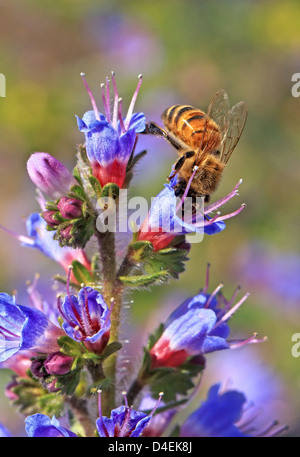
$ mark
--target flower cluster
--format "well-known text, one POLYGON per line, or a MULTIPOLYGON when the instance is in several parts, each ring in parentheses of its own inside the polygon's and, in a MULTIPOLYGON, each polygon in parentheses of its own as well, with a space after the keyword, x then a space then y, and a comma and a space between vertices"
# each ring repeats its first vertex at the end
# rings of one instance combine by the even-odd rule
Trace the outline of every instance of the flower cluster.
MULTIPOLYGON (((155 437, 168 433, 180 437, 217 437, 270 436, 282 432, 284 428, 273 424, 257 432, 252 422, 246 419, 246 396, 237 390, 220 391, 220 384, 211 386, 206 400, 191 414, 182 415, 186 403, 193 400, 201 376, 212 352, 238 348, 250 343, 262 343, 265 338, 258 338, 256 333, 243 339, 230 339, 230 319, 247 298, 248 294, 237 300, 239 287, 228 301, 221 292, 222 284, 209 293, 209 267, 204 288, 177 306, 149 337, 146 347, 137 345, 135 355, 141 361, 138 370, 126 370, 126 390, 122 404, 119 394, 125 383, 119 368, 126 352, 122 338, 127 296, 132 288, 143 289, 162 284, 176 278, 184 271, 192 243, 201 241, 205 235, 216 235, 226 228, 224 221, 238 215, 245 205, 223 216, 218 210, 237 195, 242 180, 224 197, 205 206, 205 196, 190 199, 189 191, 196 172, 196 166, 179 199, 177 189, 177 174, 172 166, 172 174, 152 202, 149 212, 126 245, 119 250, 117 225, 114 231, 102 231, 96 223, 100 215, 104 220, 111 207, 100 198, 120 199, 120 189, 129 187, 135 166, 145 152, 135 153, 139 135, 149 132, 143 112, 133 112, 142 81, 141 74, 125 117, 122 113, 122 103, 113 71, 110 80, 101 85, 103 108, 101 113, 83 73, 81 75, 93 108, 77 119, 78 128, 84 135, 84 143, 78 147, 77 161, 71 173, 56 157, 44 152, 35 152, 28 158, 27 167, 29 176, 36 187, 40 212, 29 215, 26 222, 27 235, 16 233, 7 228, 1 227, 23 246, 36 249, 59 264, 64 271, 49 281, 49 291, 55 287, 56 296, 47 300, 37 291, 37 279, 28 286, 28 303, 14 294, 0 293, 0 368, 10 368, 13 374, 5 392, 10 401, 25 415, 25 430, 29 437, 155 437), (98 405, 98 416, 95 421, 95 404, 98 405), (112 106, 110 96, 111 84, 113 89, 112 106)), ((10 431, 0 423, 0 436, 11 436, 10 431)))

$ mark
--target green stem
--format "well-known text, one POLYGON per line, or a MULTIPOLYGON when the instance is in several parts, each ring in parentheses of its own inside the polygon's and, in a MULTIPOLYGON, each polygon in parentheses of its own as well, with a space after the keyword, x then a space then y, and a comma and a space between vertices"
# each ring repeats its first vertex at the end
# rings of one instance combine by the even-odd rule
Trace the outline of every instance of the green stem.
MULTIPOLYGON (((115 238, 114 233, 109 231, 101 233, 102 232, 95 231, 99 246, 100 257, 102 262, 103 273, 103 295, 108 306, 113 305, 111 316, 110 343, 118 341, 122 304, 123 286, 117 279, 116 257, 115 248, 115 238)), ((103 396, 102 407, 104 415, 110 416, 110 411, 116 407, 115 400, 116 373, 117 359, 117 353, 115 353, 105 361, 104 368, 105 376, 111 379, 111 383, 109 388, 103 396)))
POLYGON ((94 437, 95 435, 95 426, 94 422, 90 419, 86 402, 86 400, 77 398, 76 396, 73 396, 69 398, 67 396, 66 401, 69 403, 76 418, 82 427, 87 438, 88 437, 94 437))

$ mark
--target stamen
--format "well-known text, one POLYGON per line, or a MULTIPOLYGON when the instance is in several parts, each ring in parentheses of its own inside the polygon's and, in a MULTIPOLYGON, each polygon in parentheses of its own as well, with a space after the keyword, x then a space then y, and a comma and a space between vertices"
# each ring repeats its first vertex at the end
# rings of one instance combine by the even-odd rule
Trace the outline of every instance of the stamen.
POLYGON ((208 290, 209 284, 210 263, 207 264, 206 275, 206 280, 204 290, 203 288, 202 293, 206 294, 208 290))
POLYGON ((238 303, 234 306, 222 317, 218 320, 213 329, 213 330, 222 323, 226 321, 231 317, 250 295, 248 292, 238 303))
POLYGON ((234 349, 239 348, 247 344, 254 343, 258 343, 265 342, 267 339, 267 337, 266 337, 259 339, 255 338, 257 337, 257 333, 254 333, 253 336, 245 340, 233 342, 232 341, 229 345, 231 349, 234 349))
POLYGON ((98 411, 99 417, 101 424, 102 429, 103 429, 106 436, 107 437, 109 437, 109 434, 104 424, 103 419, 102 413, 101 400, 101 396, 102 390, 100 389, 97 391, 98 395, 98 411))
POLYGON ((124 391, 123 390, 122 395, 124 398, 125 405, 128 409, 129 405, 128 404, 127 393, 128 392, 124 391))
POLYGON ((124 125, 125 127, 125 131, 127 131, 129 126, 134 107, 139 91, 142 81, 142 74, 141 74, 138 76, 139 80, 136 89, 134 93, 126 116, 124 125))
POLYGON ((184 193, 179 203, 176 208, 176 214, 178 211, 182 206, 185 199, 187 195, 194 177, 196 173, 199 168, 199 167, 195 165, 193 169, 193 172, 189 180, 184 193))
POLYGON ((21 235, 18 234, 8 229, 1 225, 0 224, 0 229, 4 230, 7 233, 12 236, 19 241, 27 245, 34 246, 35 244, 35 240, 27 236, 21 235))
POLYGON ((96 120, 100 121, 99 111, 96 104, 95 100, 91 91, 89 87, 85 78, 85 73, 80 73, 81 76, 83 80, 85 86, 89 95, 91 102, 95 115, 96 120))
POLYGON ((115 97, 114 95, 114 100, 113 115, 112 124, 115 129, 117 129, 118 111, 118 99, 119 101, 118 91, 115 79, 115 72, 112 71, 111 73, 112 77, 112 81, 115 97))
POLYGON ((106 97, 107 115, 107 119, 110 124, 111 122, 111 115, 110 102, 109 85, 109 80, 106 76, 106 97))
POLYGON ((217 209, 221 206, 222 206, 231 199, 235 196, 238 195, 237 190, 238 188, 241 184, 243 180, 241 178, 240 180, 236 185, 232 191, 223 198, 209 205, 205 208, 205 214, 207 214, 217 209))
POLYGON ((118 101, 118 117, 120 124, 122 133, 125 133, 126 131, 122 116, 122 98, 119 98, 118 101))
POLYGON ((153 416, 153 415, 158 407, 164 394, 164 392, 160 392, 159 395, 159 397, 155 405, 152 410, 149 414, 149 416, 153 416))
POLYGON ((219 222, 233 217, 237 215, 243 210, 246 205, 244 204, 242 204, 240 208, 239 208, 235 211, 231 213, 218 217, 219 218, 210 219, 209 222, 206 223, 206 220, 204 223, 205 227, 206 225, 210 225, 212 220, 219 222))
POLYGON ((101 88, 102 99, 104 108, 105 115, 107 120, 109 121, 110 117, 110 111, 109 107, 107 103, 107 99, 106 95, 105 84, 102 83, 100 86, 101 88))
POLYGON ((208 308, 211 303, 211 302, 216 295, 219 291, 220 289, 224 287, 224 286, 221 282, 217 287, 212 293, 208 299, 204 307, 204 308, 208 308))

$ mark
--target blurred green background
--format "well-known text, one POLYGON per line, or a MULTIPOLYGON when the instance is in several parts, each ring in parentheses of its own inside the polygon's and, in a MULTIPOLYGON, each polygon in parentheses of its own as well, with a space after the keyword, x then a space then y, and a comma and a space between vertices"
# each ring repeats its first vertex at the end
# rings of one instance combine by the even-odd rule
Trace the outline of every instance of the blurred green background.
MULTIPOLYGON (((75 114, 81 116, 91 106, 79 74, 83 70, 100 106, 100 84, 114 69, 125 109, 137 82, 137 74, 144 73, 143 82, 136 109, 144 112, 149 120, 160 122, 160 113, 173 103, 191 104, 205 110, 213 94, 223 87, 228 93, 232 104, 245 99, 249 113, 246 127, 214 198, 219 198, 229 192, 242 176, 240 194, 223 209, 229 212, 245 201, 247 207, 240 215, 228 222, 226 231, 214 237, 206 236, 202 243, 193 245, 186 271, 179 280, 150 291, 135 292, 131 298, 134 302, 129 313, 131 325, 126 338, 130 339, 135 326, 142 325, 149 331, 185 297, 195 294, 204 284, 207 261, 211 263, 211 291, 221 282, 225 283, 224 294, 229 297, 239 283, 251 296, 232 320, 232 337, 250 336, 255 330, 261 336, 268 335, 267 343, 210 355, 200 397, 204 397, 211 382, 232 380, 233 386, 249 394, 249 400, 257 400, 262 410, 290 426, 288 434, 296 436, 300 434, 300 360, 291 356, 292 334, 300 332, 300 288, 299 217, 300 99, 291 96, 292 75, 300 71, 300 5, 298 1, 249 1, 145 0, 59 0, 17 0, 0 4, 0 72, 6 76, 6 98, 0 98, 0 142, 1 224, 19 233, 25 233, 24 219, 33 211, 38 211, 34 187, 26 172, 26 160, 33 151, 46 151, 58 158, 71 169, 75 163, 76 144, 84 141, 75 121, 75 114)), ((22 297, 26 282, 39 270, 41 285, 46 285, 49 277, 58 271, 58 266, 38 252, 23 248, 4 232, 0 234, 1 291, 9 293, 16 289, 22 297)), ((148 155, 140 165, 130 195, 154 196, 160 191, 176 155, 169 144, 158 138, 141 138, 138 147, 148 149, 148 155)), ((23 418, 12 410, 2 392, 9 379, 9 371, 0 372, 0 420, 16 433, 23 428, 23 418)))

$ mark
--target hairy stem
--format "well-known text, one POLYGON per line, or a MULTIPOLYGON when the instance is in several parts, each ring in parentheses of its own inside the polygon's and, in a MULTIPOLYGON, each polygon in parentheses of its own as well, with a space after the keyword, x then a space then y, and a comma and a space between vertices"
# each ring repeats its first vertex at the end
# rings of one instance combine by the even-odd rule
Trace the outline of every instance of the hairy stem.
POLYGON ((66 401, 69 403, 76 418, 82 427, 87 438, 88 437, 94 437, 95 435, 95 427, 94 422, 90 419, 86 402, 86 400, 77 398, 78 397, 73 396, 69 398, 67 397, 66 401))

